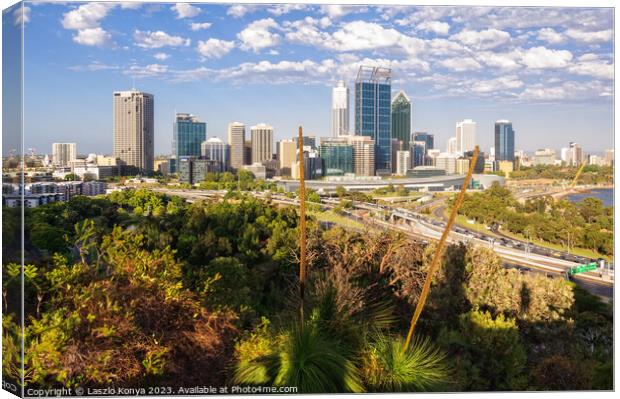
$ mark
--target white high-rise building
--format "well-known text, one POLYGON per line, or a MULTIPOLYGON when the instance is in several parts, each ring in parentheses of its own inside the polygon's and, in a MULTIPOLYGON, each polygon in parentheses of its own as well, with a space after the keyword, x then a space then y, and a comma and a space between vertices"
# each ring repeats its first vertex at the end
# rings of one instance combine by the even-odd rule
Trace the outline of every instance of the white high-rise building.
POLYGON ((261 123, 260 122, 259 124, 251 127, 251 163, 261 163, 272 159, 273 155, 273 139, 274 131, 272 126, 261 123))
POLYGON ((476 122, 470 119, 466 119, 456 123, 456 151, 463 153, 469 151, 473 151, 475 147, 476 143, 476 122))
POLYGON ((452 137, 448 139, 447 144, 447 152, 451 154, 453 154, 457 152, 457 139, 456 137, 452 137))
POLYGON ((244 157, 245 135, 245 124, 238 122, 233 122, 228 124, 228 143, 230 147, 230 166, 235 170, 239 170, 244 164, 244 157))
POLYGON ((77 156, 76 143, 52 143, 52 164, 55 166, 64 167, 69 166, 69 162, 75 161, 77 156))
POLYGON ((333 137, 347 135, 349 131, 349 90, 344 81, 340 80, 332 90, 332 133, 333 137))
POLYGON ((583 152, 582 148, 580 144, 574 142, 570 142, 569 146, 570 148, 570 154, 571 160, 570 164, 574 166, 580 166, 583 162, 584 161, 583 152))
POLYGON ((219 162, 220 172, 228 171, 230 164, 230 145, 226 143, 218 137, 213 137, 201 143, 201 156, 207 159, 214 160, 219 162))
POLYGON ((362 136, 350 135, 346 136, 349 144, 353 146, 353 166, 355 175, 360 176, 375 176, 375 151, 374 140, 367 136, 362 136))
POLYGON ((289 139, 285 139, 278 142, 278 155, 279 167, 283 176, 291 176, 291 166, 297 159, 297 144, 295 140, 289 139))
POLYGON ((568 148, 564 147, 566 148, 561 148, 560 153, 560 157, 562 162, 566 165, 570 165, 571 163, 571 153, 570 148, 568 148))
POLYGON ((396 175, 402 176, 406 176, 408 168, 409 170, 410 168, 410 151, 398 151, 397 154, 396 171, 396 175))
POLYGON ((130 91, 118 91, 113 93, 113 121, 114 143, 113 156, 119 159, 124 166, 134 167, 142 171, 152 171, 154 163, 154 96, 147 93, 132 90, 130 91))

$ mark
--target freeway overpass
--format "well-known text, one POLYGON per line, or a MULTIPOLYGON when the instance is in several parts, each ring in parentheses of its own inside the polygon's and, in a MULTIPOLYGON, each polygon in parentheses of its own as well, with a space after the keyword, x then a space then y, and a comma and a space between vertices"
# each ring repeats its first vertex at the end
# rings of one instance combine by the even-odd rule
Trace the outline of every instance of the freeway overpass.
MULTIPOLYGON (((449 242, 455 243, 460 241, 488 247, 497 253, 507 267, 516 267, 523 271, 543 273, 549 276, 564 278, 568 269, 578 263, 524 251, 503 245, 498 241, 491 242, 467 233, 452 231, 449 236, 449 242)), ((411 211, 383 205, 354 201, 353 208, 370 212, 389 215, 388 220, 374 216, 370 219, 361 219, 349 213, 347 216, 366 223, 371 223, 376 226, 401 232, 413 239, 418 241, 439 240, 444 226, 434 224, 421 215, 411 211)), ((575 282, 592 293, 604 297, 613 297, 613 275, 603 278, 596 273, 589 272, 572 277, 575 282)), ((159 192, 169 195, 176 195, 184 198, 189 202, 208 199, 222 199, 227 192, 223 190, 180 190, 152 188, 153 191, 159 192)), ((283 195, 271 194, 269 197, 272 202, 286 205, 299 206, 299 200, 289 198, 283 195)), ((320 205, 324 209, 330 209, 337 205, 339 201, 335 199, 323 198, 320 205)), ((247 192, 257 197, 265 199, 267 195, 261 192, 247 192)))

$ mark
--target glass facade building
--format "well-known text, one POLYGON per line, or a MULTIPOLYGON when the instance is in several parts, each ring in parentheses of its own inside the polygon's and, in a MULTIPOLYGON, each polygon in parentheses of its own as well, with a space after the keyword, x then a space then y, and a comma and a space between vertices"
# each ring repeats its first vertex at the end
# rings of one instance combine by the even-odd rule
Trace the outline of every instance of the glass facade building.
POLYGON ((323 158, 323 173, 327 176, 336 176, 343 175, 346 173, 354 173, 353 160, 353 146, 342 140, 337 141, 335 140, 323 140, 319 149, 319 155, 322 160, 323 158))
POLYGON ((189 156, 197 157, 201 156, 201 145, 206 139, 206 123, 200 121, 193 115, 185 113, 177 113, 173 128, 172 155, 170 165, 170 172, 173 173, 177 172, 177 161, 180 157, 189 156))
POLYGON ((426 161, 426 143, 423 141, 413 141, 410 145, 410 157, 412 168, 419 166, 424 166, 426 161))
POLYGON ((368 67, 363 66, 359 69, 355 84, 355 134, 371 137, 375 143, 375 170, 378 175, 388 175, 392 173, 391 119, 391 70, 386 68, 368 67))
POLYGON ((408 96, 401 90, 392 100, 391 109, 392 126, 391 137, 399 140, 403 143, 403 147, 408 149, 411 135, 411 102, 408 96))
POLYGON ((499 120, 495 122, 495 161, 509 161, 514 162, 514 158, 515 146, 514 141, 515 139, 511 121, 506 120, 499 120))
POLYGON ((426 151, 434 149, 434 135, 426 132, 415 132, 413 135, 413 141, 421 141, 425 142, 425 145, 426 151))

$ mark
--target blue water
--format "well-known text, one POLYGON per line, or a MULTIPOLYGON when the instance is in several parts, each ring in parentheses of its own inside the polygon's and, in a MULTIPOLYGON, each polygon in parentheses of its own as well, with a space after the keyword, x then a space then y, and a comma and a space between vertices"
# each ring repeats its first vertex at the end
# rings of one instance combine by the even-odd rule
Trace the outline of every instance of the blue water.
POLYGON ((582 200, 586 198, 592 197, 597 198, 602 200, 605 206, 613 206, 613 189, 594 189, 589 192, 585 193, 572 194, 565 197, 569 200, 573 202, 577 202, 582 200))

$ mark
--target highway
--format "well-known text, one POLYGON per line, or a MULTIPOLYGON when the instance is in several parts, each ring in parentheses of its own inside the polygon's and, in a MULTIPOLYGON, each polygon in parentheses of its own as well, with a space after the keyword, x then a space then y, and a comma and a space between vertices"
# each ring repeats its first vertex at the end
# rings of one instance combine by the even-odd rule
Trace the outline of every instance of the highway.
MULTIPOLYGON (((568 268, 581 264, 570 260, 560 259, 535 252, 533 249, 529 251, 517 248, 512 242, 503 242, 492 237, 457 227, 450 233, 448 241, 453 243, 460 242, 472 243, 490 248, 502 258, 506 267, 517 268, 523 272, 541 273, 551 277, 565 278, 568 268)), ((354 201, 353 208, 371 213, 371 223, 377 226, 402 232, 414 240, 426 242, 430 240, 438 240, 441 236, 445 223, 432 220, 426 216, 407 209, 364 202, 354 201)), ((613 296, 613 274, 604 278, 597 272, 584 273, 571 277, 578 285, 596 295, 609 298, 613 296)), ((184 198, 189 202, 208 199, 223 198, 227 191, 166 189, 152 188, 152 190, 169 195, 176 195, 184 198)), ((268 198, 275 203, 298 206, 299 200, 276 194, 267 195, 261 192, 247 192, 257 197, 264 199, 268 198)), ((320 206, 324 209, 330 209, 338 204, 340 200, 329 198, 322 198, 320 206)), ((347 211, 347 216, 356 220, 368 223, 368 219, 361 219, 347 211)))

